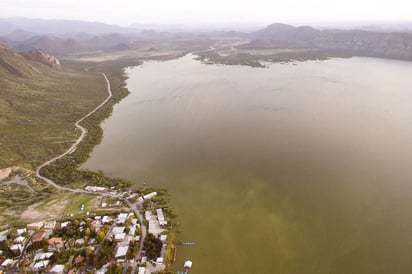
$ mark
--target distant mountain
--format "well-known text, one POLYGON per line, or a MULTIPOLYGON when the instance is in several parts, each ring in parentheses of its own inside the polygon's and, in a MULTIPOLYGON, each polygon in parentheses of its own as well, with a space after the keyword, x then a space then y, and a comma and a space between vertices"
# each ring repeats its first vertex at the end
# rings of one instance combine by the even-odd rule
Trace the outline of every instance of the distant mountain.
POLYGON ((15 18, 0 19, 0 35, 5 35, 17 30, 22 30, 38 34, 54 34, 54 35, 70 33, 77 33, 84 32, 92 34, 97 34, 118 32, 121 33, 136 32, 136 30, 132 28, 127 28, 115 25, 106 24, 97 22, 89 22, 77 20, 66 20, 44 19, 35 19, 19 17, 15 18))
POLYGON ((216 32, 212 32, 208 33, 209 36, 218 37, 234 37, 245 38, 249 38, 249 34, 245 32, 235 31, 214 31, 216 32))
POLYGON ((75 40, 70 38, 68 39, 59 38, 59 37, 51 35, 43 35, 41 36, 36 36, 32 38, 22 42, 15 47, 16 49, 20 51, 39 50, 43 50, 50 53, 55 54, 63 54, 73 52, 82 49, 81 44, 75 40))
POLYGON ((250 34, 252 41, 243 47, 248 48, 267 48, 271 47, 314 48, 331 51, 336 51, 348 53, 355 55, 383 57, 391 58, 412 60, 412 33, 396 32, 377 32, 361 30, 318 30, 308 26, 298 27, 282 24, 272 24, 263 29, 250 34))
POLYGON ((9 33, 15 30, 15 27, 13 25, 2 19, 0 19, 0 35, 4 35, 9 33))
POLYGON ((255 31, 265 26, 260 23, 253 23, 237 22, 227 23, 215 22, 217 23, 183 24, 149 24, 135 23, 129 26, 141 31, 146 30, 153 30, 161 32, 179 32, 206 33, 219 31, 231 31, 248 32, 255 31))
POLYGON ((132 40, 128 37, 124 35, 117 33, 112 33, 110 34, 97 35, 88 40, 85 42, 89 45, 94 45, 100 48, 110 48, 120 43, 126 43, 132 40))
POLYGON ((106 51, 113 50, 129 50, 138 48, 138 46, 142 45, 141 38, 136 35, 131 35, 116 33, 96 35, 92 35, 82 33, 68 36, 74 38, 64 38, 53 35, 47 35, 35 36, 23 41, 15 41, 4 39, 18 51, 41 50, 52 53, 52 54, 61 55, 74 52, 94 50, 102 50, 106 51))
MULTIPOLYGON (((412 22, 400 22, 396 23, 374 23, 366 25, 362 25, 356 28, 356 29, 369 31, 380 32, 412 32, 412 22)), ((350 29, 354 29, 353 27, 350 29)))
POLYGON ((131 42, 126 42, 128 43, 122 42, 124 43, 119 43, 110 49, 112 49, 118 51, 122 51, 135 49, 137 45, 135 43, 131 42))
POLYGON ((17 29, 3 36, 6 40, 16 42, 21 42, 25 40, 29 39, 35 36, 36 36, 36 34, 31 32, 26 31, 21 29, 17 29))
POLYGON ((290 25, 284 24, 276 23, 272 24, 261 30, 254 32, 251 36, 255 38, 269 38, 274 41, 295 41, 293 42, 302 41, 307 41, 314 40, 319 38, 323 35, 322 31, 312 28, 314 27, 306 26, 295 27, 290 25))

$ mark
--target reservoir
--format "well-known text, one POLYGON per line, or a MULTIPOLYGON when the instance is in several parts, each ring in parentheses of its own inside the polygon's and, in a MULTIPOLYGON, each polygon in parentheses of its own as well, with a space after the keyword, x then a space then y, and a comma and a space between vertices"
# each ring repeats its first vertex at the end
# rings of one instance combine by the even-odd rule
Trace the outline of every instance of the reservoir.
POLYGON ((301 62, 297 64, 272 64, 267 69, 238 66, 205 65, 188 55, 178 59, 160 62, 154 61, 125 70, 129 77, 127 84, 131 94, 114 107, 113 115, 103 123, 104 137, 82 168, 102 170, 109 176, 122 177, 140 184, 145 182, 150 186, 168 188, 180 224, 176 242, 196 242, 194 246, 178 246, 175 269, 180 269, 186 259, 194 262, 190 274, 222 273, 271 273, 290 274, 313 273, 412 273, 412 63, 400 61, 369 58, 336 59, 301 62))

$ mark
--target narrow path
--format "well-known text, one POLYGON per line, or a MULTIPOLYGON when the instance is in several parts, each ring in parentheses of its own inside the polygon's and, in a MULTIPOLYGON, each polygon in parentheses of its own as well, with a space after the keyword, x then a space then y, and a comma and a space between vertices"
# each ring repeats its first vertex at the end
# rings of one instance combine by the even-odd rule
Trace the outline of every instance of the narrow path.
POLYGON ((73 189, 61 186, 57 184, 52 180, 48 178, 41 175, 40 173, 41 169, 60 159, 69 154, 73 153, 77 148, 77 147, 83 140, 87 134, 87 129, 79 124, 100 109, 104 105, 111 99, 112 93, 110 83, 105 73, 101 73, 105 79, 107 84, 107 91, 109 95, 105 100, 94 109, 90 112, 77 121, 75 124, 76 127, 81 130, 81 134, 74 144, 67 150, 62 154, 52 159, 47 161, 41 165, 36 169, 36 177, 45 181, 57 189, 62 190, 79 193, 92 193, 82 189, 73 189))

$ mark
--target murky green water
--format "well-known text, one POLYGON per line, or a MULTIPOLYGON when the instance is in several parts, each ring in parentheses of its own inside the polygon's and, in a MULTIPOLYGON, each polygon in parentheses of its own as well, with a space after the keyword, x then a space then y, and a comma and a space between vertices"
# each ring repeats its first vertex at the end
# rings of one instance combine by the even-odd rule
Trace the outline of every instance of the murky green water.
POLYGON ((104 138, 84 167, 96 170, 102 169, 109 175, 169 188, 182 225, 179 240, 197 242, 195 247, 179 247, 177 270, 186 258, 193 261, 192 273, 342 273, 412 273, 412 63, 365 58, 337 59, 321 62, 304 62, 296 66, 276 64, 265 69, 243 67, 203 65, 187 57, 165 62, 152 62, 128 70, 131 95, 116 106, 112 117, 104 123, 104 138))

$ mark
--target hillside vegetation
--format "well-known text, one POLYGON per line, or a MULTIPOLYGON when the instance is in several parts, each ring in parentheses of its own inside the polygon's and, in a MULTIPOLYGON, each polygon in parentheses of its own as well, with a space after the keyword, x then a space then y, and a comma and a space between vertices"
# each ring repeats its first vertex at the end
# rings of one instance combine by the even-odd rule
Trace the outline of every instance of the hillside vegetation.
POLYGON ((63 65, 61 69, 53 68, 45 65, 41 62, 31 60, 25 56, 14 51, 4 45, 0 45, 0 169, 11 166, 20 166, 32 169, 40 163, 64 151, 77 137, 77 133, 74 129, 74 122, 104 99, 107 95, 106 90, 106 84, 101 75, 94 73, 87 73, 81 68, 69 64, 63 65))

